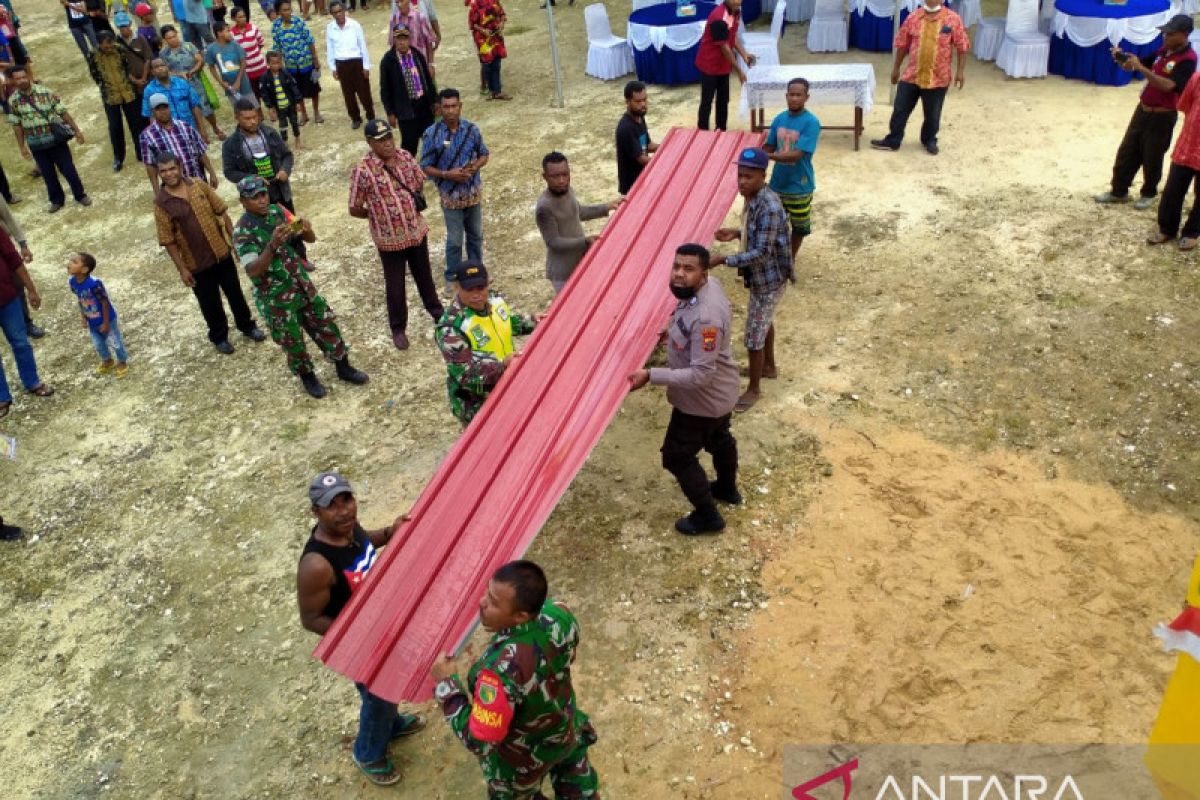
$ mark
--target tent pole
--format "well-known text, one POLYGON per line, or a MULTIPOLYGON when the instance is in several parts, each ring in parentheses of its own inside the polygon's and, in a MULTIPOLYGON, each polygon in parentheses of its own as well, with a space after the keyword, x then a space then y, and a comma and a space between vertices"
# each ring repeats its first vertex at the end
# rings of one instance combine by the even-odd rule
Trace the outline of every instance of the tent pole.
POLYGON ((561 69, 553 11, 553 6, 552 2, 546 2, 545 7, 548 24, 550 47, 555 80, 555 107, 561 109, 565 106, 561 69))
MULTIPOLYGON (((893 17, 893 45, 899 28, 900 22, 901 0, 896 0, 895 9, 893 17)), ((889 72, 889 83, 890 89, 889 100, 889 104, 894 106, 894 102, 896 93, 896 84, 891 82, 889 72)), ((892 53, 894 60, 894 46, 893 49, 888 51, 892 53)))

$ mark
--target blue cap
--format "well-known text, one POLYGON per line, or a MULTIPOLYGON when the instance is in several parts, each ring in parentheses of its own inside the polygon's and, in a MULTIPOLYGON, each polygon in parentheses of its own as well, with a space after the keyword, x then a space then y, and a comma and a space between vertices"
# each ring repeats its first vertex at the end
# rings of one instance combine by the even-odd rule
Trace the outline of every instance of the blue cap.
POLYGON ((746 167, 755 169, 766 170, 769 164, 769 158, 767 153, 763 150, 759 148, 747 148, 740 151, 736 162, 737 166, 746 167))
POLYGON ((118 28, 127 26, 132 27, 132 19, 126 11, 122 10, 115 13, 113 18, 114 22, 118 28))

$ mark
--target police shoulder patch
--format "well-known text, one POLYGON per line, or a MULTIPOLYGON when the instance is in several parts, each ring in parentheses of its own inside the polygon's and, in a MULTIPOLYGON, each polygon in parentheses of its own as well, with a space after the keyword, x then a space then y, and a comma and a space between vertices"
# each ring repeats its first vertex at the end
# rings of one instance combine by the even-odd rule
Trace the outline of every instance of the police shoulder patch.
POLYGON ((715 350, 717 346, 719 331, 717 327, 707 326, 701 328, 701 333, 703 350, 710 352, 715 350))

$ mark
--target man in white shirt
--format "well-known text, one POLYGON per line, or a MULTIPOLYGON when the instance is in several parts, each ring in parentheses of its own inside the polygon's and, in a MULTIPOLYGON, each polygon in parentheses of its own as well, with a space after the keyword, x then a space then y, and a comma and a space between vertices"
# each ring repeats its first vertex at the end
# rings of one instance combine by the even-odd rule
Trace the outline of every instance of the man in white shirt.
POLYGON ((359 129, 363 120, 363 110, 368 120, 376 117, 369 82, 370 63, 367 46, 361 25, 347 16, 345 4, 340 0, 336 0, 329 5, 333 20, 328 25, 326 33, 327 51, 327 63, 331 65, 333 77, 340 84, 347 111, 352 121, 351 129, 359 129))

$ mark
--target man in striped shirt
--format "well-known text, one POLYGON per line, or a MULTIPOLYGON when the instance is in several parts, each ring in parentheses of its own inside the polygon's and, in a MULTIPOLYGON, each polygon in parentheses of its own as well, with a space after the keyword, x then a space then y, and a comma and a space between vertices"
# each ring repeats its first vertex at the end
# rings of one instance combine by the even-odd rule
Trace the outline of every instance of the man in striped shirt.
POLYGON ((146 168, 153 192, 157 193, 160 185, 157 162, 158 153, 169 152, 176 156, 184 177, 204 180, 207 171, 209 185, 215 188, 218 183, 218 176, 206 153, 206 146, 196 129, 185 122, 174 120, 168 98, 163 93, 155 93, 146 100, 152 109, 153 119, 139 137, 142 161, 146 168))

